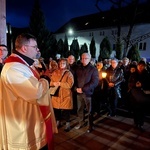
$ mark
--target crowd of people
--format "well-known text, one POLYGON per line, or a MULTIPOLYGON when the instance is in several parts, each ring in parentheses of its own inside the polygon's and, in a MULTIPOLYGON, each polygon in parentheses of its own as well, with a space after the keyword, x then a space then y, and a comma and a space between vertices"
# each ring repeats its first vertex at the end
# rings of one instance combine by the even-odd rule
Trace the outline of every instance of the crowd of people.
MULTIPOLYGON (((128 115, 132 114, 135 126, 139 129, 143 131, 144 120, 144 116, 146 112, 150 103, 150 69, 150 65, 145 58, 141 58, 139 62, 134 61, 130 61, 126 56, 121 60, 115 59, 117 58, 106 59, 100 62, 95 62, 91 59, 91 55, 87 53, 83 53, 80 60, 76 61, 73 55, 68 56, 66 59, 69 66, 68 68, 73 76, 73 81, 72 86, 70 86, 72 102, 73 106, 70 108, 68 113, 71 113, 77 115, 77 119, 78 123, 75 129, 79 129, 86 124, 85 119, 85 112, 88 117, 87 128, 87 132, 91 132, 93 129, 93 116, 97 115, 99 116, 103 115, 100 113, 105 110, 109 117, 117 117, 117 108, 122 107, 128 111, 128 115)), ((70 124, 68 119, 66 122, 65 132, 70 130, 70 124)), ((60 124, 61 120, 56 118, 58 127, 62 126, 60 124)), ((64 109, 68 109, 67 107, 65 108, 60 107, 61 111, 65 113, 64 109)), ((61 97, 59 102, 64 102, 61 97)), ((58 62, 58 65, 62 58, 60 57, 58 62)), ((53 71, 56 77, 57 71, 53 71)), ((51 95, 52 99, 56 96, 51 95)), ((55 61, 54 59, 49 62, 55 61)), ((60 84, 61 89, 62 88, 60 84)))
POLYGON ((57 54, 55 59, 50 57, 49 64, 44 64, 44 59, 40 57, 40 50, 38 49, 37 42, 35 37, 27 33, 28 34, 22 34, 17 37, 15 43, 15 49, 9 57, 8 55, 8 50, 6 45, 2 44, 0 46, 0 94, 0 149, 33 149, 50 150, 54 149, 53 140, 53 134, 58 132, 59 128, 64 125, 63 122, 65 122, 65 126, 64 131, 68 133, 71 129, 70 124, 70 115, 72 114, 77 117, 77 124, 74 128, 79 131, 83 126, 87 125, 87 132, 91 132, 94 129, 93 118, 95 114, 101 116, 102 109, 106 111, 108 117, 117 117, 117 107, 123 107, 128 110, 129 114, 133 114, 134 123, 136 128, 143 130, 144 120, 146 110, 148 110, 150 105, 150 66, 144 57, 139 62, 131 61, 126 57, 121 60, 115 59, 117 58, 105 59, 99 62, 95 61, 94 62, 89 53, 83 53, 78 61, 77 61, 73 55, 68 56, 68 58, 61 58, 61 54, 57 54), (53 94, 49 92, 55 88, 56 90, 53 94), (85 113, 88 117, 86 124, 85 113))
MULTIPOLYGON (((129 115, 133 114, 133 118, 135 126, 136 127, 141 130, 143 130, 144 120, 145 113, 148 111, 150 104, 150 65, 145 58, 141 58, 139 62, 134 61, 130 61, 126 56, 121 60, 115 59, 117 58, 106 59, 100 62, 93 62, 89 53, 82 53, 80 61, 75 61, 75 57, 72 55, 68 56, 67 61, 68 59, 69 69, 73 76, 74 82, 71 88, 72 94, 73 106, 71 110, 70 108, 70 113, 76 114, 77 116, 78 123, 75 129, 79 129, 86 124, 85 121, 85 112, 88 116, 88 121, 87 132, 91 132, 93 129, 93 115, 98 115, 99 117, 104 109, 109 117, 117 117, 117 108, 122 107, 127 110, 129 115)), ((67 132, 71 129, 69 125, 69 129, 66 123, 67 132)), ((63 58, 60 58, 59 62, 63 58)))

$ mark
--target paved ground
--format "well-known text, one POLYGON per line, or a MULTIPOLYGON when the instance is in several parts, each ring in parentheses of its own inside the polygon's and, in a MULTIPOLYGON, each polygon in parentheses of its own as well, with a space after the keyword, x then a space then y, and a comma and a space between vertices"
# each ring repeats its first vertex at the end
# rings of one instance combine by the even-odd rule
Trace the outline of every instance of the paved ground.
POLYGON ((70 132, 64 132, 64 126, 60 128, 59 129, 59 133, 54 135, 55 149, 56 150, 150 150, 150 117, 148 116, 146 117, 144 127, 145 131, 139 131, 141 130, 135 128, 133 124, 133 120, 132 117, 127 117, 127 113, 126 111, 118 110, 118 115, 115 117, 109 117, 104 113, 102 116, 95 118, 94 125, 95 123, 95 128, 91 133, 87 133, 86 130, 86 126, 78 130, 74 129, 74 127, 77 123, 76 116, 72 115, 71 118, 71 128, 70 132))

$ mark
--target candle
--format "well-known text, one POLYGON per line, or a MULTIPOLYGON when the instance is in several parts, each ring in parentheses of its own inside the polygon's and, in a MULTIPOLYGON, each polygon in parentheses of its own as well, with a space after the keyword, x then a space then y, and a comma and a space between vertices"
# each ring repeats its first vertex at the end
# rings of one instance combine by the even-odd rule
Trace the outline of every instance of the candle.
POLYGON ((102 78, 106 78, 107 74, 106 72, 102 72, 102 78))

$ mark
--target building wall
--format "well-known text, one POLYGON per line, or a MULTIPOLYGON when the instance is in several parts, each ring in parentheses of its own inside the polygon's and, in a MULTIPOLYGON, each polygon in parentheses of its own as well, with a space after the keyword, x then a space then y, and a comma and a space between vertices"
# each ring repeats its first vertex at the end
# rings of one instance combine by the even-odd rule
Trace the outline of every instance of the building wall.
MULTIPOLYGON (((57 41, 60 39, 64 40, 65 34, 67 35, 68 39, 68 43, 70 46, 74 38, 78 39, 79 44, 80 46, 84 44, 85 42, 88 46, 89 49, 89 47, 91 42, 92 36, 93 36, 95 40, 96 52, 96 59, 98 58, 100 50, 100 44, 103 39, 107 36, 111 44, 112 50, 113 48, 113 46, 116 42, 117 32, 117 28, 105 28, 101 29, 97 29, 82 31, 84 30, 75 32, 71 35, 70 35, 67 33, 56 34, 56 37, 57 41)), ((138 44, 140 47, 141 48, 139 52, 140 52, 141 57, 145 57, 148 59, 150 59, 150 24, 141 24, 134 26, 132 33, 131 40, 132 42, 133 40, 133 44, 138 43, 138 44), (145 50, 141 50, 143 49, 144 46, 145 50)), ((130 27, 125 26, 121 28, 121 39, 125 38, 128 32, 129 28, 130 27)), ((122 40, 122 44, 124 45, 124 40, 122 40)), ((113 53, 114 55, 114 50, 113 53)))
POLYGON ((7 42, 6 37, 6 0, 0 0, 0 44, 4 44, 7 45, 7 43, 6 40, 7 42))

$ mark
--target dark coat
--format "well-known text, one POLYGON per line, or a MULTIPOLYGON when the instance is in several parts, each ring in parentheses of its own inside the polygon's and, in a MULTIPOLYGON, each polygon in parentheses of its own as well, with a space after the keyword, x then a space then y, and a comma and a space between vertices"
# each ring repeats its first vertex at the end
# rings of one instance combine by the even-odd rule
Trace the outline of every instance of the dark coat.
POLYGON ((1 64, 0 62, 0 73, 1 73, 3 66, 2 62, 1 64))
POLYGON ((106 78, 108 82, 111 82, 115 84, 116 85, 112 88, 110 89, 114 89, 116 93, 117 93, 119 98, 121 98, 121 94, 120 87, 121 84, 124 80, 123 70, 122 69, 117 67, 118 68, 113 69, 111 65, 106 71, 107 73, 107 77, 106 78))
POLYGON ((83 93, 87 96, 91 96, 93 93, 95 88, 98 84, 99 82, 99 78, 97 69, 95 67, 89 63, 87 66, 83 66, 82 64, 77 67, 75 74, 75 88, 82 88, 83 93))
POLYGON ((136 88, 136 82, 139 81, 142 85, 142 87, 139 87, 145 90, 150 90, 150 74, 149 73, 146 69, 144 70, 140 73, 137 71, 133 73, 130 75, 128 83, 129 89, 136 88))

